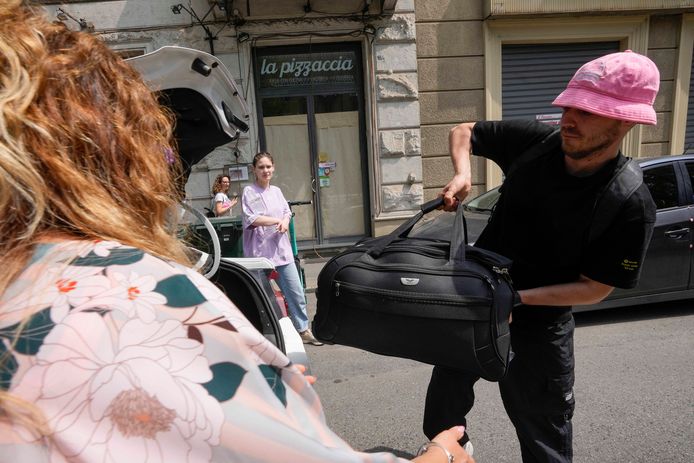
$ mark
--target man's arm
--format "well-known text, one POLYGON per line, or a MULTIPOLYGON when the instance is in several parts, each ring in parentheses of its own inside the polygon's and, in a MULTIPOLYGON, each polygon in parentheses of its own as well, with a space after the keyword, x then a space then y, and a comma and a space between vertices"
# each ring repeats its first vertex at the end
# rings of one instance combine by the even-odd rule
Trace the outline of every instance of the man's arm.
POLYGON ((586 305, 597 303, 601 301, 610 294, 614 287, 593 280, 583 275, 581 275, 577 281, 573 282, 540 287, 518 291, 522 303, 526 305, 561 306, 586 305))
POLYGON ((470 161, 471 141, 472 131, 475 124, 475 122, 463 123, 453 128, 449 133, 449 149, 454 169, 454 177, 443 189, 440 195, 444 198, 444 210, 450 211, 456 209, 458 200, 462 201, 469 193, 471 189, 471 166, 470 161))

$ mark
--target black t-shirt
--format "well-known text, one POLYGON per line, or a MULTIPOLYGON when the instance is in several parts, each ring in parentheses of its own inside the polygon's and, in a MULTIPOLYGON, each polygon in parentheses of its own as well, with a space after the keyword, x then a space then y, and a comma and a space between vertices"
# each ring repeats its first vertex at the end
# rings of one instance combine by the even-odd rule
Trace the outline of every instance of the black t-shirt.
MULTIPOLYGON (((615 217, 608 229, 592 242, 587 243, 587 236, 597 198, 616 170, 628 160, 620 154, 596 173, 585 177, 575 177, 566 172, 563 153, 558 146, 554 151, 521 165, 504 183, 501 196, 489 223, 475 244, 511 258, 514 262, 510 272, 517 290, 576 281, 581 274, 607 285, 630 289, 636 285, 655 219, 655 206, 646 185, 642 185, 619 211, 615 211, 615 217)), ((505 173, 516 158, 553 131, 552 127, 532 121, 489 121, 476 123, 472 134, 472 151, 496 162, 505 173)))

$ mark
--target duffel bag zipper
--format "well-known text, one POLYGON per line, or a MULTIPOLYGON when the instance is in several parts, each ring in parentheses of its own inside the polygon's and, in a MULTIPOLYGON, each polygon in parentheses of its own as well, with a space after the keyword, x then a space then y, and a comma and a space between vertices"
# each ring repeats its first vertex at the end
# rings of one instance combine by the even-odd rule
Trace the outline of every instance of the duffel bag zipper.
POLYGON ((492 271, 494 272, 506 281, 507 283, 512 284, 512 280, 509 271, 509 269, 505 267, 492 266, 492 271))
POLYGON ((490 305, 492 299, 488 297, 462 296, 455 296, 429 293, 419 294, 400 291, 377 288, 338 281, 335 281, 335 296, 339 297, 341 288, 353 293, 368 294, 375 294, 383 296, 388 296, 401 302, 428 302, 434 304, 441 303, 453 305, 470 305, 470 303, 478 303, 482 304, 486 307, 490 305))
POLYGON ((385 268, 397 271, 410 272, 421 274, 449 276, 451 275, 458 276, 465 276, 480 279, 486 282, 492 292, 496 289, 493 280, 488 276, 477 273, 465 271, 437 271, 419 267, 403 265, 404 264, 381 264, 377 266, 362 262, 357 263, 353 262, 343 266, 338 271, 343 270, 348 267, 353 267, 379 271, 385 268))
MULTIPOLYGON (((436 247, 437 243, 431 243, 424 249, 409 245, 402 245, 395 243, 390 246, 383 251, 383 254, 387 254, 393 252, 403 252, 412 253, 435 258, 444 258, 449 254, 446 250, 436 247)), ((508 267, 492 257, 488 255, 484 259, 480 258, 475 254, 471 252, 467 258, 468 260, 492 267, 500 270, 508 272, 508 267)), ((450 246, 449 243, 441 243, 439 245, 447 248, 450 246)))

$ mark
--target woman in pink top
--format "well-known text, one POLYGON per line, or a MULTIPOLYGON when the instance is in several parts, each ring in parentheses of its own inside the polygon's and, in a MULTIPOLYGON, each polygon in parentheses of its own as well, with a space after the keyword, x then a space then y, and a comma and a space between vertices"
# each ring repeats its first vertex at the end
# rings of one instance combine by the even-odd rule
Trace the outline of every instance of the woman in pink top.
POLYGON ((316 345, 322 345, 313 335, 309 327, 305 296, 298 272, 294 262, 294 257, 288 235, 289 224, 291 213, 287 202, 279 188, 270 184, 274 171, 274 160, 268 152, 260 152, 253 158, 253 169, 255 177, 255 183, 244 188, 242 199, 243 223, 243 236, 244 256, 249 257, 266 257, 274 264, 280 276, 278 283, 287 301, 290 319, 304 342, 316 345))

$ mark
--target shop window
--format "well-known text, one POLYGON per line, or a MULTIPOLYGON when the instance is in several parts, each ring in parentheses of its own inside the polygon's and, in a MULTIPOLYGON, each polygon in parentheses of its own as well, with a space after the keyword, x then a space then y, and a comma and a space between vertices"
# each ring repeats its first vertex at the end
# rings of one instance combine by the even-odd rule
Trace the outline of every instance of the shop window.
POLYGON ((108 43, 108 45, 112 50, 118 54, 124 59, 140 56, 153 51, 153 47, 149 41, 135 42, 129 42, 115 43, 108 43))
POLYGON ((138 48, 134 49, 119 49, 113 50, 124 59, 127 59, 146 54, 146 50, 141 48, 138 48))

